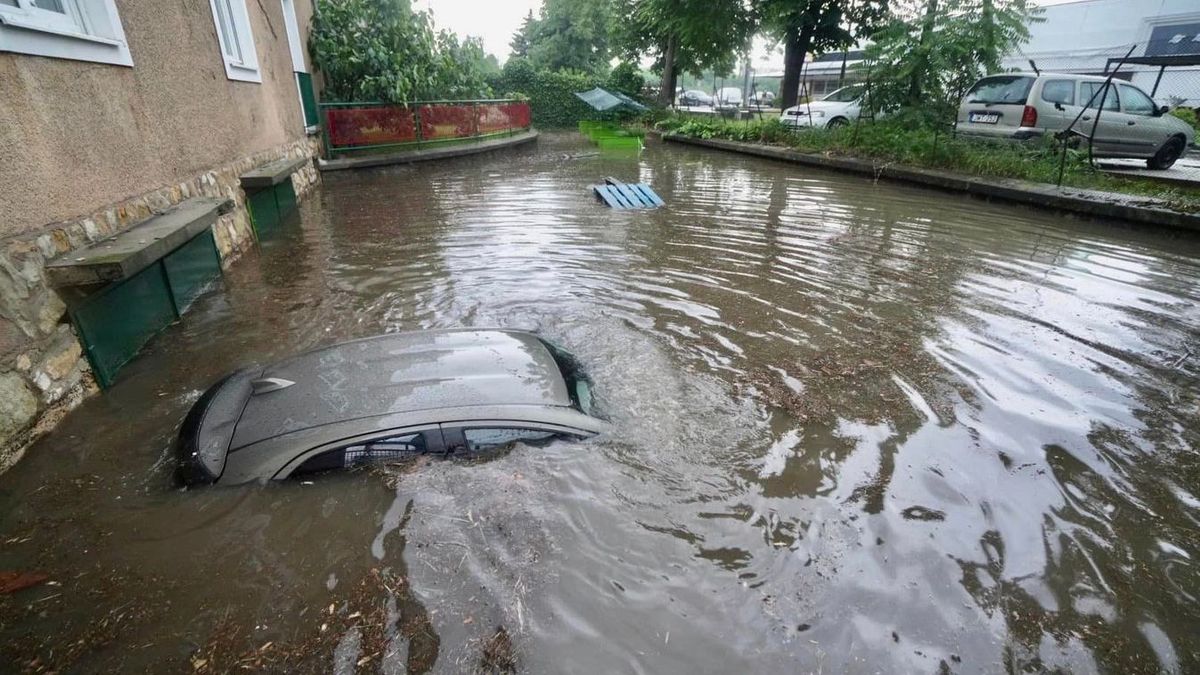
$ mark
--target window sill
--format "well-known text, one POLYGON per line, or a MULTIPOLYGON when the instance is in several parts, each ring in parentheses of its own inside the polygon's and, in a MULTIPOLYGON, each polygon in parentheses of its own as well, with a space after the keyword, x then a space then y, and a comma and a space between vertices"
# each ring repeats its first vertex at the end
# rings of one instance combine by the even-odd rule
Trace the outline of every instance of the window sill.
POLYGON ((33 31, 40 33, 59 36, 72 39, 100 44, 118 48, 125 44, 120 41, 108 38, 72 31, 47 26, 41 23, 16 16, 0 13, 0 24, 33 31))
POLYGON ((261 84, 262 80, 261 75, 261 71, 255 67, 251 67, 227 61, 225 61, 225 69, 229 80, 257 83, 261 84))
POLYGON ((127 44, 122 40, 47 27, 43 24, 10 14, 0 14, 0 48, 0 52, 6 52, 132 67, 133 63, 127 44))

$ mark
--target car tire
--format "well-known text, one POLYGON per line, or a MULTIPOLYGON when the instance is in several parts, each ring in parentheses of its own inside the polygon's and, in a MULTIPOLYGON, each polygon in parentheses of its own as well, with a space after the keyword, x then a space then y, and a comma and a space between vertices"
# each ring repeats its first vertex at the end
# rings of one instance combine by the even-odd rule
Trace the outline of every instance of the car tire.
POLYGON ((843 117, 837 117, 830 121, 827 125, 827 129, 834 129, 847 126, 849 125, 849 120, 843 117))
POLYGON ((1167 140, 1154 156, 1147 160, 1147 165, 1149 169, 1156 170, 1165 170, 1171 168, 1174 164, 1183 154, 1185 147, 1185 143, 1183 138, 1176 136, 1167 140))

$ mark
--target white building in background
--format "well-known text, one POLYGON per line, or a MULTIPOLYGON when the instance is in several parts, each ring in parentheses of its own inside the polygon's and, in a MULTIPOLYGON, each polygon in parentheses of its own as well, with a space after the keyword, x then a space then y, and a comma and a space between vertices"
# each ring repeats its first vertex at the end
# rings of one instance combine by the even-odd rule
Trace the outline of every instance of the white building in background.
MULTIPOLYGON (((1110 59, 1120 59, 1132 48, 1134 58, 1177 57, 1193 56, 1191 65, 1172 65, 1163 72, 1154 97, 1161 102, 1200 106, 1200 0, 1079 0, 1074 2, 1044 7, 1041 21, 1030 26, 1031 40, 1003 61, 1005 70, 1029 70, 1031 59, 1041 71, 1103 75, 1110 59)), ((1118 76, 1133 82, 1148 92, 1154 89, 1160 70, 1160 65, 1135 64, 1122 67, 1118 76)))

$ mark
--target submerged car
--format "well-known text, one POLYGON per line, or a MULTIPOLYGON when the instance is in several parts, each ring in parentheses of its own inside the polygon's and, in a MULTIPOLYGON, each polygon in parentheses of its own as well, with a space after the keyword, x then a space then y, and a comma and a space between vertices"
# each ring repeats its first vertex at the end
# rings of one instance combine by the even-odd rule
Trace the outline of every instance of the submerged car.
POLYGON ((572 355, 528 331, 467 329, 392 334, 316 349, 265 367, 251 367, 233 373, 208 389, 187 414, 177 439, 178 477, 184 485, 231 484, 281 479, 428 454, 451 454, 495 451, 519 442, 537 444, 559 439, 582 439, 602 432, 605 423, 592 415, 591 384, 572 355))
POLYGON ((850 85, 836 90, 817 101, 787 108, 781 113, 780 121, 785 125, 795 127, 834 128, 847 125, 859 118, 861 114, 862 101, 866 92, 866 85, 850 85))
POLYGON ((1106 77, 1042 72, 995 75, 982 78, 970 89, 960 104, 957 119, 957 133, 985 138, 1021 140, 1059 134, 1075 123, 1074 130, 1086 136, 1094 133, 1093 153, 1095 157, 1145 159, 1149 169, 1169 169, 1195 141, 1195 130, 1182 120, 1167 114, 1168 109, 1157 105, 1150 96, 1133 84, 1115 80, 1106 87, 1106 77))

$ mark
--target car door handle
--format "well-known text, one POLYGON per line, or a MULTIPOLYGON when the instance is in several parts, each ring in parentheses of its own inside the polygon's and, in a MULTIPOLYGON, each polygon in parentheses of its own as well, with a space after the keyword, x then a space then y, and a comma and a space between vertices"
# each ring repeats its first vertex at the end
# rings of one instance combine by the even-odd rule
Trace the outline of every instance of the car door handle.
POLYGON ((1134 121, 1127 121, 1127 126, 1133 126, 1137 123, 1134 121))
POLYGON ((1082 119, 1084 121, 1089 121, 1091 120, 1091 116, 1083 116, 1082 119))

